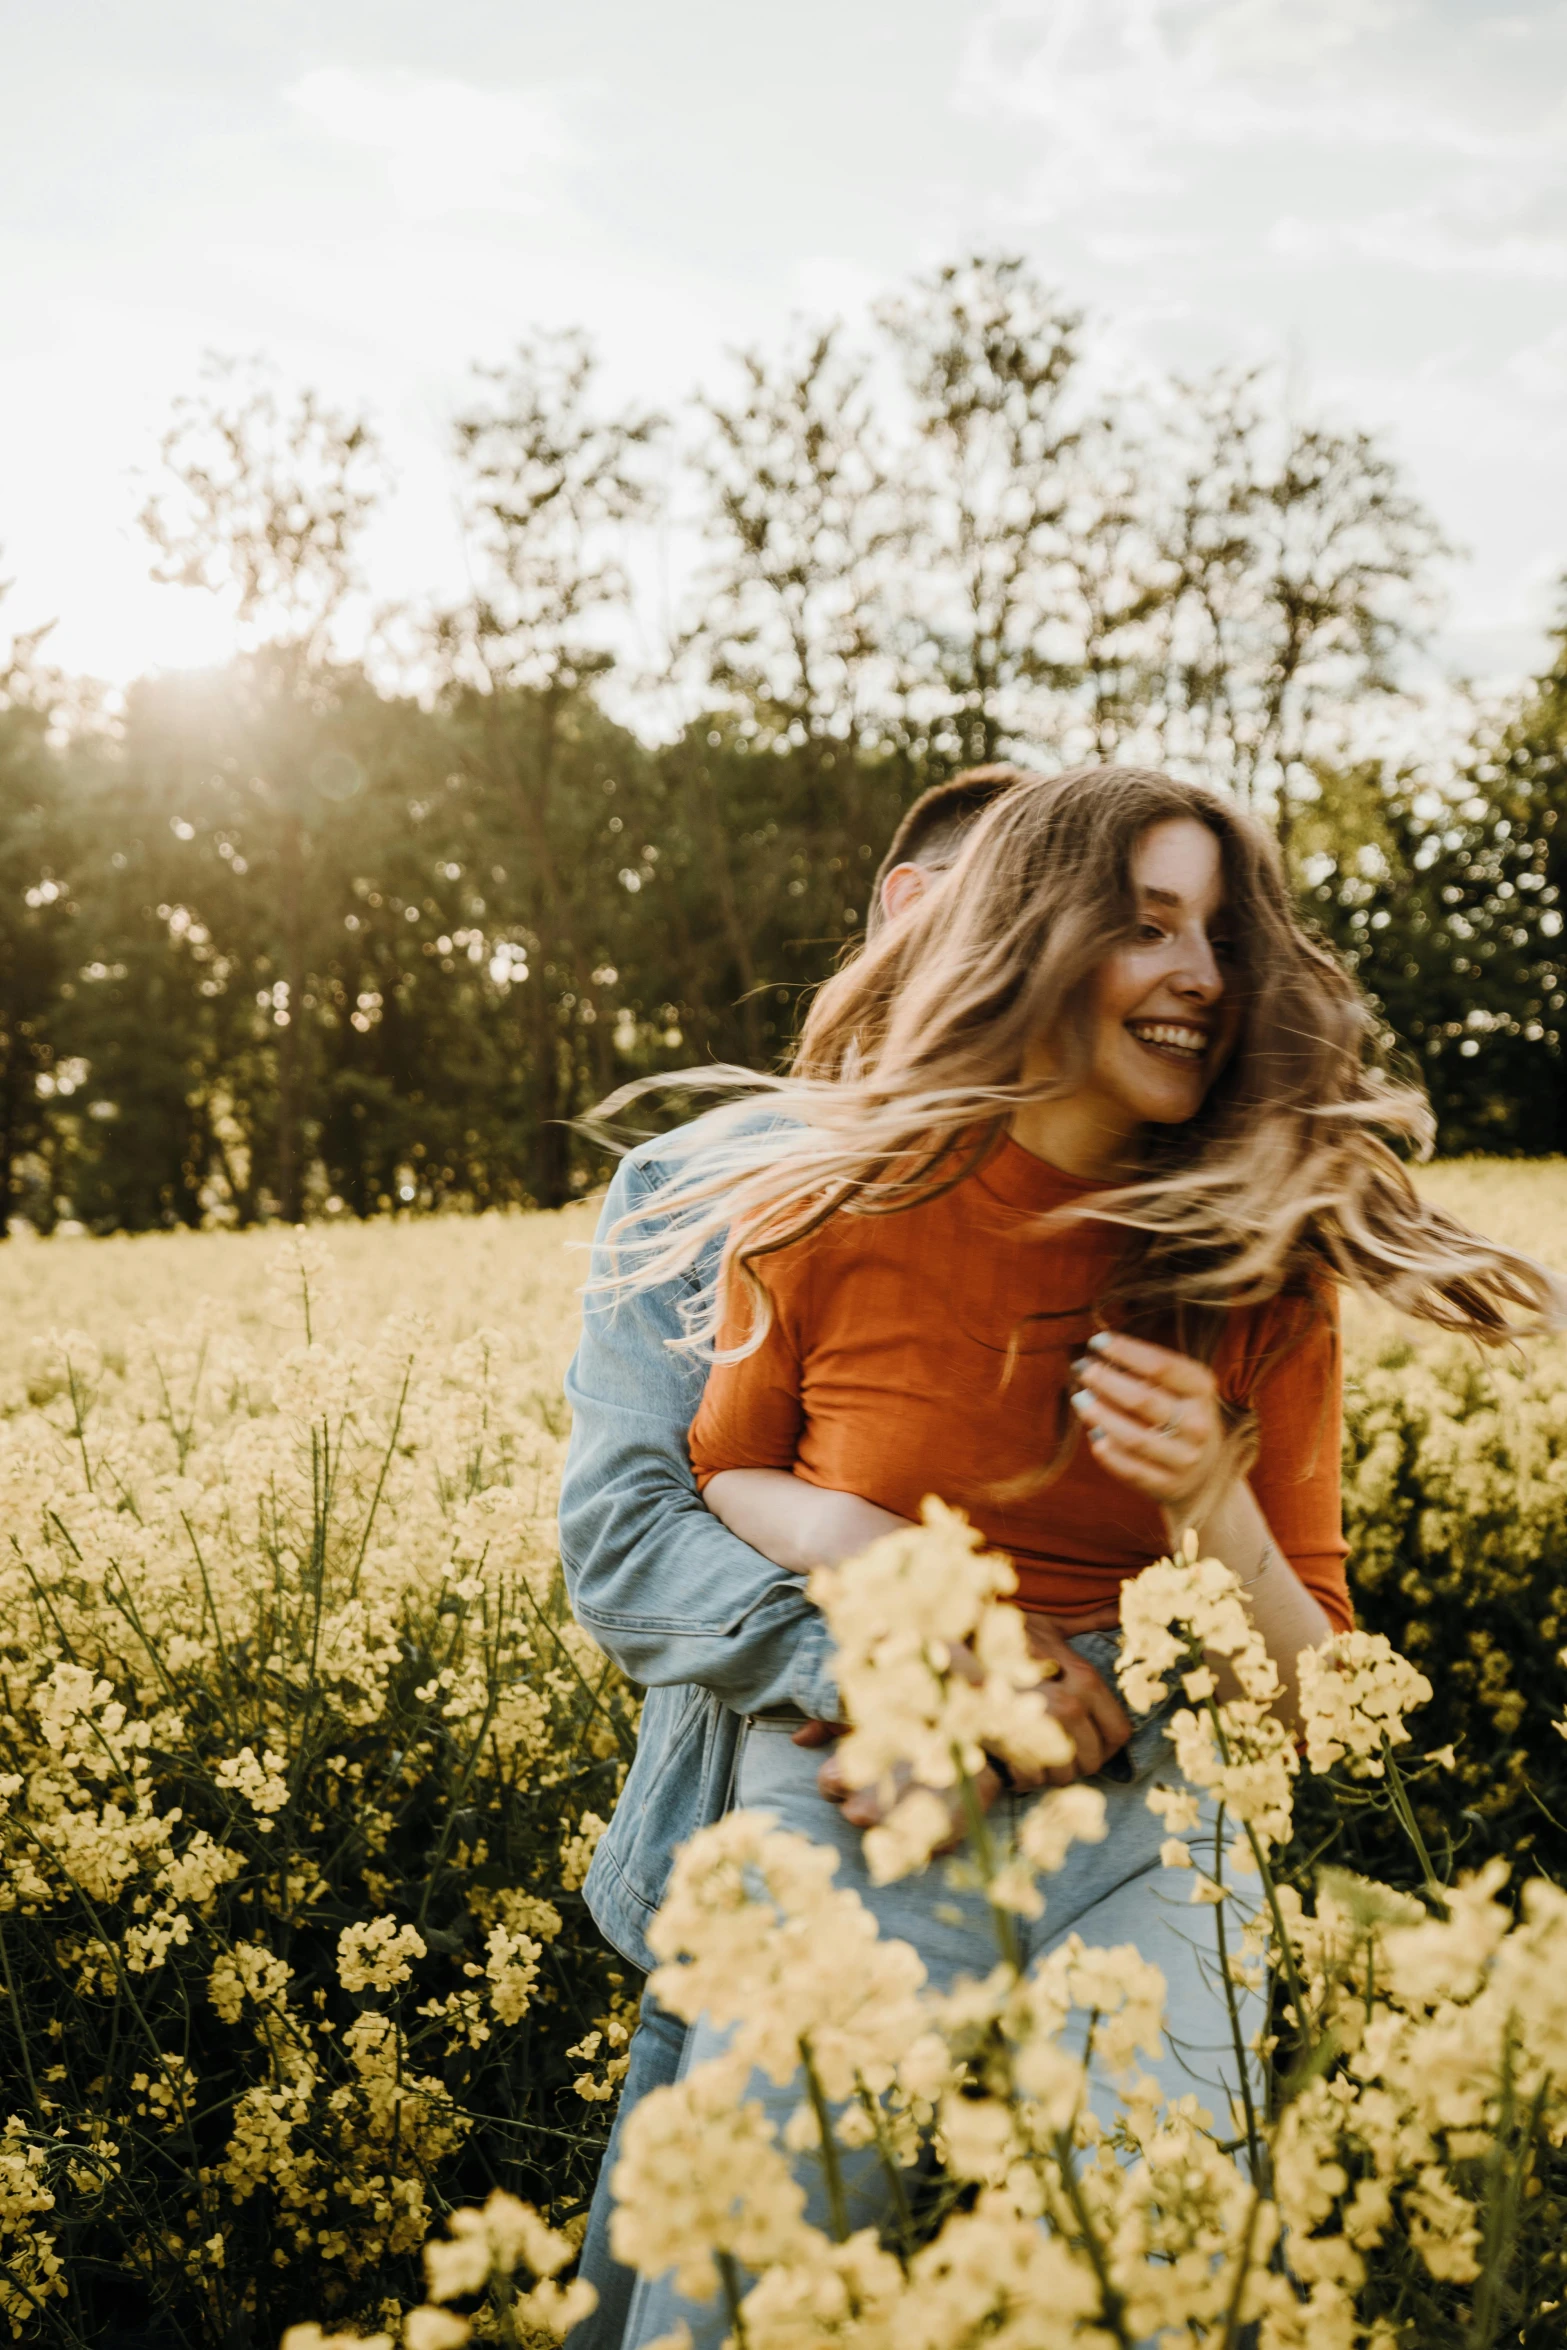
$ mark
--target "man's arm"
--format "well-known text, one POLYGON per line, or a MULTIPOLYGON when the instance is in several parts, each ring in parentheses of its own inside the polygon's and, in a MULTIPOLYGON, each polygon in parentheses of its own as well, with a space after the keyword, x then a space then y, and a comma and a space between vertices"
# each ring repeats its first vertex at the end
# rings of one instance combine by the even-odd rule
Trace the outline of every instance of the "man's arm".
MULTIPOLYGON (((701 1360, 672 1352, 667 1342, 682 1333, 680 1306, 698 1293, 693 1276, 648 1291, 586 1298, 581 1341, 565 1382, 574 1421, 560 1505, 561 1561, 576 1618, 631 1678, 645 1685, 686 1682, 706 1686, 735 1711, 748 1712, 791 1703, 812 1718, 835 1719, 839 1704, 826 1625, 799 1582, 730 1533, 703 1504, 691 1473, 686 1438, 706 1377, 701 1360)), ((592 1256, 595 1275, 610 1268, 604 1235, 619 1218, 639 1210, 659 1172, 634 1156, 622 1162, 606 1197, 592 1256)))

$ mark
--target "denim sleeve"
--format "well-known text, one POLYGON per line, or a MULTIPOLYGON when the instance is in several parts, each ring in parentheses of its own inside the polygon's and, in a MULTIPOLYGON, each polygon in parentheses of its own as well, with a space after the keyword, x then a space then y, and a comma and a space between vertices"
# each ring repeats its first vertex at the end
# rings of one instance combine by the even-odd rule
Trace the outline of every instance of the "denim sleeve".
MULTIPOLYGON (((704 1365, 668 1347, 683 1329, 680 1309, 700 1288, 695 1275, 631 1295, 586 1297, 581 1340, 565 1381, 573 1422, 560 1506, 561 1555, 570 1601, 578 1620, 632 1679, 646 1686, 668 1683, 700 1684, 738 1713, 792 1703, 808 1716, 835 1719, 840 1709, 826 1624, 799 1581, 736 1538, 708 1511, 695 1490, 686 1439, 705 1381, 704 1365)), ((634 1155, 623 1162, 608 1191, 593 1251, 594 1272, 608 1268, 605 1233, 644 1199, 657 1170, 634 1155)))

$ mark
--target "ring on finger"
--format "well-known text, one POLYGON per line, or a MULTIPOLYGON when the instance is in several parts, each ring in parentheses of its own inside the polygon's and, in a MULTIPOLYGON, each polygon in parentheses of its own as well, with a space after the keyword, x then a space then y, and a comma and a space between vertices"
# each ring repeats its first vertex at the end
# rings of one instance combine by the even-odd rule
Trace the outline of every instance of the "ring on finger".
POLYGON ((1183 1423, 1181 1414, 1179 1410, 1173 1412, 1168 1419, 1156 1432, 1161 1438, 1169 1439, 1179 1434, 1183 1423))

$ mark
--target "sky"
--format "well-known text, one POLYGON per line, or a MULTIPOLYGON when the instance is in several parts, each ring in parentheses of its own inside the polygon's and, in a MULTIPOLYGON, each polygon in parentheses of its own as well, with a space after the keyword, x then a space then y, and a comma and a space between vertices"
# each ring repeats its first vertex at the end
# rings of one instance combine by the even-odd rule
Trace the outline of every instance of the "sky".
MULTIPOLYGON (((1124 371, 1274 359, 1298 405, 1379 430, 1458 547, 1444 647, 1484 678, 1523 672, 1538 659, 1567 559, 1567 0, 788 0, 441 0, 248 0, 0 0, 0 580, 12 580, 0 632, 54 618, 53 660, 111 681, 224 657, 232 624, 210 597, 153 583, 135 521, 170 405, 209 350, 267 354, 286 377, 377 417, 400 487, 364 552, 374 594, 389 601, 460 592, 462 563, 445 429, 476 360, 498 361, 532 327, 583 324, 596 339, 613 395, 667 405, 723 376, 734 347, 778 339, 793 314, 853 313, 908 272, 976 248, 1020 252, 1094 320, 1124 371)), ((650 585, 646 645, 667 620, 650 585)))

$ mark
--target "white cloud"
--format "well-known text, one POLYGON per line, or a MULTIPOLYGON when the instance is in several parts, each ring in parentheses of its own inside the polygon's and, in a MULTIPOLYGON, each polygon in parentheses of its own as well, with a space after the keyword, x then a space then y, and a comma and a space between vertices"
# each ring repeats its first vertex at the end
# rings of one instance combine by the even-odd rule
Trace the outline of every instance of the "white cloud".
POLYGON ((406 217, 431 221, 454 213, 480 211, 530 215, 540 213, 555 194, 559 167, 577 154, 555 97, 540 91, 486 91, 460 80, 322 67, 305 75, 285 93, 298 111, 334 139, 384 156, 391 187, 406 217))
POLYGON ((886 289, 885 278, 859 261, 840 255, 811 255, 797 260, 790 274, 791 291, 802 309, 813 317, 828 316, 858 319, 886 289))
POLYGON ((1512 353, 1503 372, 1508 383, 1524 401, 1551 408, 1560 430, 1562 418, 1567 417, 1567 325, 1556 326, 1543 338, 1512 353))
POLYGON ((1285 214, 1268 231, 1268 249, 1282 258, 1320 263, 1348 256, 1404 269, 1555 281, 1567 279, 1567 239, 1508 234, 1484 240, 1460 235, 1429 206, 1391 210, 1355 220, 1324 222, 1285 214))
POLYGON ((1162 233, 1158 231, 1107 230, 1087 232, 1084 240, 1085 248, 1092 258, 1112 266, 1131 267, 1193 257, 1203 251, 1206 240, 1192 233, 1162 233))
POLYGON ((1129 380, 1141 362, 1195 372, 1219 359, 1285 359, 1299 398, 1383 430, 1456 541, 1477 551, 1459 575, 1465 625, 1536 628, 1544 608, 1539 582, 1561 566, 1567 474, 1563 344, 1548 291, 1567 279, 1567 7, 1562 0, 1517 0, 1506 10, 1479 0, 993 0, 973 26, 955 104, 1019 159, 1010 203, 992 208, 1071 290, 1103 288, 1115 322, 1107 338, 1129 380))
POLYGON ((1294 68, 1310 66, 1353 45, 1368 33, 1410 23, 1417 13, 1415 0, 1312 0, 1308 7, 1296 0, 1229 0, 1211 11, 1210 35, 1216 49, 1237 63, 1294 68))
MULTIPOLYGON (((1409 0, 1129 0, 1002 0, 975 26, 960 82, 959 103, 968 114, 1025 124, 1039 139, 1027 189, 1036 218, 1070 218, 1125 199, 1200 199, 1205 188, 1257 163, 1275 170, 1293 148, 1310 184, 1332 198, 1322 172, 1331 158, 1350 171, 1398 157, 1406 171, 1440 185, 1460 213, 1502 185, 1512 214, 1565 192, 1559 89, 1567 58, 1567 17, 1543 12, 1511 42, 1475 47, 1478 13, 1466 36, 1434 41, 1409 0)), ((1255 221, 1255 204, 1238 215, 1242 226, 1255 221)))

